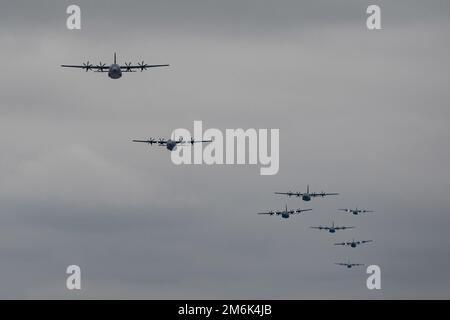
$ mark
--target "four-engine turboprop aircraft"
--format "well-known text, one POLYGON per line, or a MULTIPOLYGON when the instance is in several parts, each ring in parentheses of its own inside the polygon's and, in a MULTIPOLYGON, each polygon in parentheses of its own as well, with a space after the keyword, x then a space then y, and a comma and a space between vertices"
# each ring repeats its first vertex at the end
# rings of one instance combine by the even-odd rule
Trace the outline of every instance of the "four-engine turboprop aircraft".
POLYGON ((290 191, 286 192, 275 192, 275 194, 288 195, 286 196, 292 197, 290 196, 302 197, 302 200, 305 201, 309 201, 313 198, 318 197, 323 197, 333 195, 338 195, 338 193, 326 193, 322 191, 323 192, 318 193, 309 191, 309 185, 307 185, 307 189, 306 193, 294 192, 290 191))
POLYGON ((177 146, 183 146, 192 145, 195 143, 208 143, 213 141, 211 140, 194 140, 194 138, 191 138, 191 140, 186 141, 181 138, 180 136, 179 140, 169 139, 168 140, 161 138, 157 139, 153 138, 149 138, 148 140, 132 140, 132 142, 146 143, 150 145, 156 144, 156 145, 160 146, 164 146, 170 151, 175 151, 177 146))
POLYGON ((308 211, 310 211, 313 209, 304 209, 288 210, 287 205, 286 205, 285 209, 280 211, 258 212, 260 213, 257 214, 266 215, 279 215, 283 218, 287 219, 288 218, 292 215, 297 214, 308 211))
POLYGON ((334 222, 333 221, 332 226, 328 227, 329 226, 319 226, 315 227, 315 226, 310 227, 310 228, 322 230, 326 230, 330 232, 330 233, 334 233, 338 230, 342 230, 356 228, 353 226, 335 226, 334 222))
POLYGON ((103 72, 108 71, 108 76, 112 79, 118 79, 122 77, 122 72, 136 72, 136 70, 140 70, 141 72, 148 69, 148 68, 161 67, 169 66, 169 64, 161 64, 149 65, 144 63, 143 61, 134 65, 130 62, 123 65, 117 64, 116 53, 114 53, 114 61, 111 65, 104 64, 101 62, 97 65, 90 64, 89 61, 80 65, 61 65, 61 67, 77 68, 82 69, 86 71, 94 70, 94 72, 103 72))
POLYGON ((350 261, 349 259, 347 263, 335 263, 336 265, 345 266, 348 268, 351 268, 355 266, 362 266, 365 264, 355 263, 350 263, 350 261))
POLYGON ((372 242, 373 242, 373 240, 369 240, 355 241, 353 238, 352 241, 348 242, 336 243, 334 245, 348 246, 352 248, 356 248, 358 245, 367 243, 372 242))
POLYGON ((339 209, 337 210, 343 211, 347 213, 352 213, 354 215, 358 215, 360 213, 371 213, 375 211, 362 209, 354 208, 356 209, 339 209))

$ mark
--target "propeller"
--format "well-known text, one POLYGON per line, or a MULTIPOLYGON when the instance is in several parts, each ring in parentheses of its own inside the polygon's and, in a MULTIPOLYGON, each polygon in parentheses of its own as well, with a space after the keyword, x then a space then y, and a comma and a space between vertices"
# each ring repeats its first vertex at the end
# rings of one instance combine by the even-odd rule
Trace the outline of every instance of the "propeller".
POLYGON ((157 141, 153 138, 149 138, 148 143, 151 145, 157 141))
POLYGON ((86 70, 86 72, 90 70, 91 70, 93 65, 88 62, 90 61, 85 62, 87 63, 83 63, 83 66, 86 70))
POLYGON ((131 67, 132 63, 130 61, 129 63, 125 63, 126 69, 126 71, 131 71, 132 70, 131 67))
POLYGON ((192 136, 190 141, 191 145, 193 145, 195 142, 195 140, 192 136))
POLYGON ((164 144, 164 139, 163 138, 159 138, 158 141, 159 144, 164 144))
POLYGON ((142 73, 143 70, 147 70, 148 65, 143 62, 145 61, 140 62, 142 63, 138 63, 139 68, 140 67, 142 73))
POLYGON ((100 66, 99 71, 102 72, 103 72, 103 67, 104 67, 107 65, 101 62, 99 62, 99 68, 100 66))

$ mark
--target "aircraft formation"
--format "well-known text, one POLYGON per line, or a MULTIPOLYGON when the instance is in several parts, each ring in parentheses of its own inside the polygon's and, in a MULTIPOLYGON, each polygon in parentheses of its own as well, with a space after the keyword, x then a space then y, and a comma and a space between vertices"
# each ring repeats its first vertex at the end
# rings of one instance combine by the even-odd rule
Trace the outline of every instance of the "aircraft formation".
MULTIPOLYGON (((308 202, 315 198, 319 197, 323 198, 326 196, 335 196, 340 194, 338 193, 327 193, 323 191, 319 192, 310 192, 309 185, 307 185, 306 192, 294 192, 290 191, 286 192, 274 192, 278 195, 285 195, 289 197, 295 196, 301 198, 303 201, 308 202)), ((286 219, 295 214, 299 214, 306 211, 310 211, 313 209, 297 209, 289 210, 286 204, 285 209, 278 211, 259 212, 258 214, 269 215, 276 215, 286 219)), ((353 226, 341 226, 335 225, 334 220, 331 225, 325 226, 320 225, 318 226, 310 226, 311 229, 324 230, 332 234, 336 233, 336 231, 351 229, 356 228, 353 226)), ((334 243, 335 246, 341 246, 355 248, 361 245, 373 242, 373 240, 355 240, 354 238, 350 241, 334 243)), ((363 209, 358 209, 357 207, 354 209, 338 209, 338 211, 342 211, 346 213, 350 213, 353 215, 357 215, 361 213, 373 213, 373 210, 363 209)), ((335 265, 345 266, 348 268, 359 266, 363 266, 365 264, 357 263, 351 263, 349 259, 347 262, 336 262, 335 265)))
MULTIPOLYGON (((80 65, 61 65, 61 67, 68 68, 77 68, 87 71, 100 72, 108 72, 108 77, 112 79, 118 79, 122 77, 123 73, 134 72, 139 70, 142 72, 149 68, 162 67, 166 67, 170 64, 158 64, 148 65, 143 61, 133 65, 131 62, 125 63, 122 65, 117 63, 117 56, 115 52, 113 63, 108 65, 101 62, 93 66, 89 61, 80 65)), ((160 138, 149 138, 145 140, 134 139, 132 142, 139 143, 145 143, 149 145, 162 146, 171 151, 175 151, 180 146, 191 146, 197 143, 209 143, 213 140, 196 140, 192 138, 189 140, 185 140, 181 137, 177 140, 172 137, 168 139, 160 138)), ((278 195, 286 195, 290 197, 294 196, 302 199, 303 201, 308 202, 315 198, 323 198, 327 196, 336 196, 340 193, 327 193, 323 191, 319 192, 310 192, 309 185, 307 185, 306 192, 274 192, 278 195)), ((258 212, 259 215, 276 215, 283 219, 287 219, 294 215, 298 215, 305 212, 312 211, 312 209, 288 209, 287 203, 282 210, 273 210, 265 212, 258 212)), ((311 226, 310 229, 325 230, 332 234, 336 233, 336 231, 351 229, 356 228, 353 226, 338 226, 333 222, 328 226, 311 226)), ((363 244, 373 242, 373 240, 357 240, 352 239, 351 241, 334 243, 335 246, 347 246, 353 248, 363 244)), ((341 211, 355 215, 362 213, 372 213, 372 210, 360 209, 357 208, 353 209, 337 209, 341 211)), ((337 262, 336 265, 345 266, 348 268, 365 265, 358 263, 351 263, 349 259, 347 262, 337 262)))

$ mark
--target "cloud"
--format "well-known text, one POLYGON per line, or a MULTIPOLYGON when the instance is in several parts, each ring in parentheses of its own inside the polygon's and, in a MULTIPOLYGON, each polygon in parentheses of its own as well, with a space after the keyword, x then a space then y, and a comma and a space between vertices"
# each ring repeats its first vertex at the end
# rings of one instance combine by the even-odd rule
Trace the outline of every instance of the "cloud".
POLYGON ((0 220, 1 297, 28 298, 408 298, 448 297, 448 219, 450 177, 446 168, 449 158, 448 99, 448 8, 447 2, 383 2, 383 31, 374 33, 365 30, 364 12, 359 1, 305 3, 296 1, 272 2, 266 1, 188 2, 82 2, 83 30, 75 33, 65 29, 65 2, 2 2, 0 13, 1 60, 7 62, 2 71, 0 119, 0 220), (193 129, 193 120, 203 120, 204 128, 280 128, 280 173, 274 177, 261 177, 257 166, 174 166, 167 151, 131 143, 131 139, 170 135, 175 128, 193 129), (115 82, 105 75, 58 68, 61 63, 110 62, 116 50, 120 62, 171 63, 169 68, 127 75, 115 82), (383 290, 377 293, 365 289, 366 270, 341 270, 332 263, 348 259, 382 266, 383 290), (306 203, 273 195, 274 190, 304 190, 309 183, 314 191, 340 192, 340 196, 306 203), (312 213, 286 220, 255 215, 257 211, 282 208, 285 204, 293 208, 313 208, 312 213), (82 292, 73 294, 64 289, 66 266, 79 263, 84 275, 82 292), (358 228, 332 236, 307 228, 311 225, 333 222, 354 225, 358 228), (330 245, 336 240, 345 241, 353 237, 375 239, 373 244, 352 251, 330 245), (335 211, 343 205, 373 208, 377 213, 367 217, 348 217, 335 211))

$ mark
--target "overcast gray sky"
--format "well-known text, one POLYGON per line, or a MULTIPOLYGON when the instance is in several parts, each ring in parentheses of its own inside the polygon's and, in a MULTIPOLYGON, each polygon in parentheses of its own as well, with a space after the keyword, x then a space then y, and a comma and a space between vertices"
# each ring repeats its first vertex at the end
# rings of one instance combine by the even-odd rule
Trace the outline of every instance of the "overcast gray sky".
POLYGON ((316 298, 450 298, 450 196, 450 120, 449 61, 450 3, 446 1, 217 1, 0 1, 0 30, 2 70, 0 92, 0 298, 316 298), (205 128, 280 128, 280 172, 274 176, 259 176, 259 166, 174 166, 167 151, 130 143, 130 139, 168 135, 176 128, 193 129, 193 120, 202 120, 205 128), (104 74, 59 68, 60 64, 111 62, 116 50, 119 62, 171 63, 171 67, 124 75, 121 80, 111 80, 104 74), (365 268, 348 270, 332 263, 348 260, 382 267, 382 291, 367 290, 365 268), (274 191, 304 190, 309 183, 314 191, 340 192, 340 196, 304 202, 272 195, 274 191), (286 220, 254 214, 259 211, 280 208, 286 204, 290 207, 315 209, 310 213, 286 220), (367 31, 365 9, 370 4, 381 4, 383 31, 367 31), (65 287, 67 265, 78 264, 82 271, 82 291, 70 293, 65 287), (82 6, 82 31, 66 30, 66 6, 73 3, 82 6), (353 229, 333 235, 307 228, 311 225, 332 223, 357 226, 353 229), (335 209, 358 206, 377 210, 372 216, 346 216, 335 209), (332 243, 354 239, 373 239, 375 243, 354 249, 334 247, 332 243))

